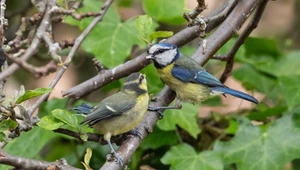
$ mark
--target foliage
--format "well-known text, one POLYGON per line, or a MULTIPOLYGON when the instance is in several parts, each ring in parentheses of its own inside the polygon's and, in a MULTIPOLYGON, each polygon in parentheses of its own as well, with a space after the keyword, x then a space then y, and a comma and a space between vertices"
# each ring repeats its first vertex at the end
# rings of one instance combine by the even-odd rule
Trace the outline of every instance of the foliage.
MULTIPOLYGON (((256 92, 260 103, 247 109, 230 110, 226 116, 215 112, 201 120, 198 115, 204 107, 216 108, 222 106, 221 97, 213 97, 199 105, 183 104, 182 110, 168 110, 164 112, 164 118, 159 120, 152 133, 145 138, 129 164, 129 169, 142 169, 141 165, 148 165, 152 168, 178 170, 182 169, 225 170, 233 169, 244 170, 254 169, 267 170, 279 170, 284 169, 285 165, 296 159, 300 159, 299 153, 300 129, 300 114, 299 110, 300 98, 300 56, 300 51, 283 51, 277 40, 258 37, 249 37, 239 49, 235 57, 235 68, 232 75, 238 81, 251 93, 256 92)), ((68 99, 50 99, 40 105, 38 114, 40 120, 33 129, 27 132, 21 132, 20 136, 11 141, 6 134, 19 128, 17 118, 11 115, 2 115, 0 125, 0 141, 7 142, 3 150, 13 155, 50 161, 54 161, 64 157, 69 164, 88 170, 97 168, 104 163, 109 150, 108 146, 99 147, 99 143, 87 142, 87 132, 94 131, 86 126, 79 125, 84 117, 68 111, 68 99), (60 128, 79 132, 82 142, 72 137, 52 132, 60 128)), ((186 23, 182 16, 184 9, 184 0, 144 0, 139 3, 146 14, 127 19, 122 18, 118 4, 109 9, 102 22, 98 24, 86 38, 81 47, 83 51, 89 53, 103 64, 105 68, 113 68, 120 65, 145 50, 147 46, 173 35, 174 25, 181 25, 186 23)), ((12 99, 2 102, 3 108, 28 108, 25 101, 52 91, 48 88, 38 88, 26 91, 22 85, 20 90, 15 92, 12 99)), ((160 80, 152 63, 141 71, 147 75, 149 94, 157 95, 164 86, 160 80)), ((78 12, 97 12, 104 2, 96 0, 85 0, 78 12)), ((78 27, 81 32, 91 23, 93 17, 85 18, 80 21, 68 17, 63 20, 67 24, 78 27)), ((105 87, 105 94, 88 98, 98 102, 107 95, 114 93, 120 89, 120 82, 113 82, 105 87)), ((209 61, 207 69, 217 75, 218 69, 223 70, 224 62, 218 61, 209 61), (214 69, 209 68, 212 64, 214 69)), ((236 37, 232 37, 216 54, 224 55, 229 52, 236 41, 236 37)), ((196 49, 188 45, 180 50, 190 56, 196 49)), ((131 7, 133 2, 120 1, 120 6, 131 7)), ((59 1, 60 7, 67 8, 68 1, 59 1)), ((84 67, 77 72, 86 71, 84 67)))

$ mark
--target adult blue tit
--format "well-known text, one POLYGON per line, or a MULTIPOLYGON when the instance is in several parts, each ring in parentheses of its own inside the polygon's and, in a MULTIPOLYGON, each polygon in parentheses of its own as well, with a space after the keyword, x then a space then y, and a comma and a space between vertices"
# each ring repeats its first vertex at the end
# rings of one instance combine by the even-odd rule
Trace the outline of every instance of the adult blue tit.
POLYGON ((256 104, 258 103, 257 99, 249 95, 239 91, 229 88, 221 83, 219 80, 209 73, 202 67, 196 63, 196 61, 189 57, 182 55, 179 51, 177 46, 167 43, 158 43, 160 44, 155 44, 149 48, 147 52, 148 54, 146 58, 152 60, 162 81, 167 85, 174 91, 176 92, 177 98, 175 106, 171 107, 160 107, 163 108, 181 108, 181 102, 186 101, 192 103, 196 103, 207 100, 210 94, 229 94, 236 97, 252 102, 256 104))
POLYGON ((123 166, 123 160, 117 152, 113 148, 110 140, 112 136, 114 136, 128 132, 132 130, 140 123, 144 116, 147 110, 149 101, 149 97, 147 91, 147 84, 145 75, 138 73, 133 73, 128 76, 125 82, 121 91, 110 96, 101 101, 97 106, 93 107, 86 104, 82 104, 74 108, 75 111, 83 113, 87 115, 81 124, 87 124, 95 129, 99 132, 104 135, 104 139, 106 140, 110 147, 112 152, 120 165, 123 166))

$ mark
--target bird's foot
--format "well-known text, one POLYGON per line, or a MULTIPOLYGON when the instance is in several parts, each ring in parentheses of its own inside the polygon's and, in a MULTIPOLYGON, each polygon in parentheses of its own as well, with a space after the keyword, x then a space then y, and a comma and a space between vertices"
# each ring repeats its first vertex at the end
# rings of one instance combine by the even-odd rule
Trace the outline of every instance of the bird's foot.
POLYGON ((157 113, 158 114, 158 118, 161 119, 162 119, 164 115, 163 114, 161 110, 161 108, 157 107, 153 107, 149 106, 148 109, 148 111, 153 111, 157 113))
POLYGON ((128 134, 133 135, 139 137, 140 140, 143 140, 143 137, 141 133, 136 129, 133 129, 129 131, 128 134))
POLYGON ((107 156, 107 160, 110 161, 115 161, 115 159, 118 164, 119 162, 119 164, 122 168, 124 164, 123 161, 123 160, 120 155, 116 152, 112 151, 112 152, 108 158, 107 156))

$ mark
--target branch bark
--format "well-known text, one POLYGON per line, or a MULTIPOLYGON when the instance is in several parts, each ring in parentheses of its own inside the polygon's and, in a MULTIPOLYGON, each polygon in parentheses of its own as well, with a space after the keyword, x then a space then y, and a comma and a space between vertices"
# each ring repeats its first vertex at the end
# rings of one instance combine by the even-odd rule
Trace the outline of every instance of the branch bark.
POLYGON ((29 159, 16 156, 13 156, 5 152, 1 149, 0 150, 0 163, 13 166, 19 169, 41 170, 52 169, 61 169, 76 170, 80 170, 80 169, 73 167, 67 164, 68 163, 64 160, 61 160, 54 162, 38 161, 40 160, 29 159))

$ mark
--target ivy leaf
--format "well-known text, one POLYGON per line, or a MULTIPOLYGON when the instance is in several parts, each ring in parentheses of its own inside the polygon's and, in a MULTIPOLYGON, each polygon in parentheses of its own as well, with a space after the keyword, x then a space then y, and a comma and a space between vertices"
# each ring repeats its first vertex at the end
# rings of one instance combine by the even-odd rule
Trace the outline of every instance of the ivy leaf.
POLYGON ((78 124, 77 117, 69 112, 64 110, 58 109, 56 109, 52 111, 53 116, 63 122, 71 127, 76 128, 78 124))
POLYGON ((142 3, 144 11, 149 15, 155 18, 156 20, 170 24, 174 24, 177 25, 185 23, 185 21, 183 17, 185 2, 184 0, 143 0, 142 3))
POLYGON ((36 124, 40 127, 48 130, 54 130, 60 128, 63 124, 64 126, 64 123, 59 121, 60 120, 58 120, 51 116, 45 116, 36 124))
POLYGON ((42 148, 54 135, 53 131, 49 131, 39 127, 36 127, 27 132, 22 132, 20 136, 19 137, 14 139, 6 145, 5 144, 4 150, 10 154, 14 155, 15 156, 19 156, 27 158, 31 158, 35 157, 39 153, 42 148))
POLYGON ((263 132, 258 126, 253 126, 249 120, 245 118, 238 119, 239 125, 238 131, 235 136, 231 141, 227 142, 217 142, 214 147, 214 151, 219 151, 223 153, 223 162, 229 165, 233 163, 237 165, 237 169, 242 170, 256 169, 263 170, 282 170, 287 163, 297 158, 300 158, 300 142, 300 116, 299 112, 294 114, 285 114, 282 118, 278 119, 263 132))
POLYGON ((4 120, 3 119, 0 123, 0 132, 1 132, 8 130, 14 130, 18 125, 19 124, 15 121, 8 119, 4 120))
POLYGON ((50 114, 52 110, 57 109, 62 109, 66 108, 67 102, 67 98, 61 99, 54 98, 52 99, 42 103, 39 108, 39 116, 44 116, 49 115, 49 112, 50 114))
POLYGON ((283 94, 285 101, 286 102, 289 109, 290 110, 291 110, 297 106, 299 106, 300 105, 299 100, 300 102, 300 90, 299 86, 300 80, 300 76, 282 76, 280 77, 279 78, 279 85, 283 93, 283 94))
POLYGON ((173 35, 173 32, 171 31, 157 31, 152 33, 149 35, 150 42, 151 41, 152 41, 158 38, 165 38, 169 37, 173 35))
POLYGON ((38 89, 30 90, 26 91, 25 94, 22 95, 17 98, 16 103, 16 104, 20 104, 22 102, 35 97, 42 95, 46 93, 48 93, 52 91, 52 89, 50 88, 36 88, 38 89))
POLYGON ((170 170, 181 170, 185 169, 192 170, 223 170, 223 166, 221 156, 220 154, 214 151, 205 151, 198 154, 196 152, 193 147, 187 144, 179 144, 181 145, 173 146, 161 159, 162 163, 165 164, 170 164, 171 166, 170 170))
POLYGON ((0 132, 0 142, 7 142, 8 138, 7 138, 5 133, 4 132, 0 132))
POLYGON ((199 107, 194 105, 186 103, 187 104, 184 104, 183 108, 179 110, 166 110, 164 113, 164 118, 157 123, 158 127, 163 130, 167 131, 176 129, 176 125, 178 125, 185 130, 195 138, 197 138, 197 136, 200 132, 200 127, 199 129, 197 122, 198 108, 199 107))
MULTIPOLYGON (((130 55, 132 46, 134 45, 138 45, 141 47, 145 47, 146 44, 141 40, 139 34, 137 34, 138 30, 135 23, 135 20, 129 20, 122 22, 120 17, 114 8, 109 8, 101 23, 95 26, 95 27, 83 42, 82 47, 85 51, 89 52, 95 55, 98 60, 106 67, 113 67, 120 64, 124 62, 126 58, 130 55)), ((84 0, 83 3, 83 8, 80 9, 79 12, 87 12, 98 11, 103 2, 96 0, 84 0)), ((92 19, 84 19, 80 22, 68 17, 65 21, 66 23, 79 26, 80 30, 84 30, 90 23, 92 19)))
POLYGON ((175 132, 176 131, 163 131, 158 128, 155 126, 152 133, 147 136, 147 138, 145 138, 141 146, 144 150, 149 149, 156 149, 162 146, 169 145, 173 145, 177 143, 178 142, 178 138, 175 132))

